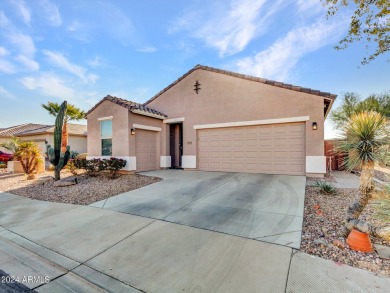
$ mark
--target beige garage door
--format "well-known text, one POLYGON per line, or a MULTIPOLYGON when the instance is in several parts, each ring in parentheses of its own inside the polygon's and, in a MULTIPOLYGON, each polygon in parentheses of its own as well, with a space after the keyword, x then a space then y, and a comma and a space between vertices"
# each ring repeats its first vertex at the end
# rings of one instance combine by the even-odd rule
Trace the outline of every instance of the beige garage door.
POLYGON ((138 129, 136 129, 136 165, 137 171, 141 171, 156 170, 157 168, 157 136, 156 132, 138 129))
POLYGON ((291 123, 289 124, 282 124, 240 127, 210 129, 198 130, 198 137, 199 159, 199 169, 207 171, 244 172, 256 173, 277 174, 304 175, 305 143, 305 123, 291 123))

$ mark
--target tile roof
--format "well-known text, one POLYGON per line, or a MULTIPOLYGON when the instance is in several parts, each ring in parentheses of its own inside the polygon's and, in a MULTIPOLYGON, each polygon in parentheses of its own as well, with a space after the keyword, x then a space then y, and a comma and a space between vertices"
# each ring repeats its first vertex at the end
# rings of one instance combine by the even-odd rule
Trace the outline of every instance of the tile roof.
POLYGON ((89 110, 86 114, 86 116, 90 113, 103 102, 106 101, 110 101, 125 108, 134 113, 149 116, 160 116, 163 120, 163 118, 167 117, 167 115, 148 107, 143 104, 138 103, 108 95, 105 97, 89 110))
POLYGON ((196 65, 196 66, 183 75, 175 81, 162 90, 146 102, 143 104, 146 105, 154 100, 162 94, 196 70, 200 69, 221 74, 223 74, 243 79, 257 82, 269 85, 283 88, 295 91, 316 95, 334 100, 337 96, 337 95, 326 92, 289 84, 252 76, 238 73, 230 71, 224 70, 202 65, 196 65))
MULTIPOLYGON (((68 134, 71 135, 86 136, 87 134, 87 126, 85 125, 68 123, 68 134)), ((54 130, 55 126, 53 125, 47 125, 47 126, 37 129, 24 131, 17 134, 19 136, 25 136, 38 134, 47 133, 54 133, 54 130)))
POLYGON ((17 135, 18 133, 28 131, 41 129, 50 126, 48 125, 37 124, 31 123, 25 123, 27 124, 23 124, 10 127, 1 129, 0 132, 0 137, 11 137, 17 135))

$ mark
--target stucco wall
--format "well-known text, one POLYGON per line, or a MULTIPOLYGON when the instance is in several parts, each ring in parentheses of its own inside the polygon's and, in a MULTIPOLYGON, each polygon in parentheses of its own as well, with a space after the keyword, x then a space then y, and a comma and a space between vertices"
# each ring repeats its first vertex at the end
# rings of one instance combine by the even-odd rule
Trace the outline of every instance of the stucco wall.
MULTIPOLYGON (((193 125, 272 119, 306 116, 311 117, 306 123, 306 156, 324 156, 323 144, 324 128, 324 106, 323 97, 294 91, 230 76, 202 70, 196 70, 147 105, 168 115, 168 118, 186 117, 183 123, 183 156, 197 156, 196 130, 193 125), (201 83, 199 94, 194 91, 194 85, 197 80, 201 83), (312 130, 312 122, 317 122, 318 130, 312 130)), ((164 148, 161 155, 169 155, 169 148, 164 148)))
MULTIPOLYGON (((129 129, 133 128, 134 124, 135 124, 154 127, 161 128, 161 132, 158 132, 157 139, 158 157, 160 156, 161 150, 161 138, 166 136, 165 131, 163 128, 164 124, 163 124, 161 119, 158 119, 141 115, 129 112, 129 129)), ((129 142, 129 155, 131 156, 135 156, 135 144, 136 142, 137 130, 135 135, 130 135, 129 142)))
POLYGON ((125 108, 109 101, 105 101, 87 116, 87 131, 88 135, 87 150, 88 156, 92 156, 96 157, 101 156, 100 124, 99 118, 113 116, 112 123, 113 132, 112 143, 112 156, 130 156, 129 151, 129 138, 130 134, 129 123, 129 111, 125 108))
MULTIPOLYGON (((68 145, 70 146, 70 150, 78 152, 79 154, 83 153, 87 153, 87 137, 85 136, 79 136, 69 135, 68 140, 68 145)), ((54 134, 49 134, 48 137, 48 141, 51 146, 55 145, 54 144, 54 134)))

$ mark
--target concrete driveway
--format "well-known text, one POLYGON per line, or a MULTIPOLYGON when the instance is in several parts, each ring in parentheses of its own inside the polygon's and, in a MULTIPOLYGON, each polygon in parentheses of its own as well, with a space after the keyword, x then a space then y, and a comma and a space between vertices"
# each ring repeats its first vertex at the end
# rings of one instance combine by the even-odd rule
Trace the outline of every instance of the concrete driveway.
MULTIPOLYGON (((192 227, 163 220, 144 217, 93 207, 39 201, 0 192, 0 280, 0 292, 24 292, 32 289, 37 292, 222 292, 386 292, 390 285, 390 279, 378 277, 372 273, 302 253, 289 247, 256 240, 192 227)), ((159 191, 159 195, 167 195, 167 203, 180 202, 176 210, 169 209, 161 200, 161 210, 157 209, 150 203, 137 199, 145 205, 139 211, 151 213, 152 209, 163 218, 175 217, 180 220, 185 211, 195 224, 205 225, 205 219, 199 220, 201 214, 195 205, 231 208, 235 201, 240 212, 231 225, 222 225, 227 216, 209 217, 217 229, 232 229, 237 233, 254 235, 258 232, 254 223, 263 224, 260 220, 264 207, 272 207, 274 200, 287 215, 293 205, 298 211, 302 206, 281 196, 285 187, 279 187, 275 198, 259 198, 255 191, 260 187, 253 187, 254 194, 245 193, 236 185, 239 181, 262 186, 264 191, 269 181, 276 180, 292 185, 279 176, 266 177, 250 175, 194 172, 193 176, 187 172, 162 172, 167 180, 147 187, 151 202, 159 199, 152 191, 159 191), (241 205, 237 193, 242 194, 245 199, 241 205), (219 188, 227 195, 224 199, 220 198, 219 188), (245 231, 244 221, 252 225, 245 231), (199 192, 191 196, 191 188, 199 192), (207 176, 206 185, 200 183, 207 176), (181 180, 174 180, 180 175, 181 180)), ((112 204, 121 200, 124 210, 135 206, 126 199, 142 195, 143 189, 110 200, 112 204)), ((228 215, 236 215, 227 208, 228 215)))
POLYGON ((163 170, 142 173, 146 175, 161 177, 163 181, 92 204, 93 206, 129 214, 141 216, 204 229, 282 245, 299 249, 300 244, 303 216, 305 185, 306 180, 304 176, 269 175, 259 174, 229 173, 173 170, 163 170))

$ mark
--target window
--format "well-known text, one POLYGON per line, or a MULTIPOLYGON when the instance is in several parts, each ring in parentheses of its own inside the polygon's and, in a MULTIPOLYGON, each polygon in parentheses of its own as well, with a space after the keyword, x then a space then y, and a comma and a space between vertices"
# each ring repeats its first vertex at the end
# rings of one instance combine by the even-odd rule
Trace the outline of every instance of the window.
POLYGON ((101 140, 101 152, 102 156, 111 156, 112 154, 112 120, 105 120, 100 122, 101 140))

